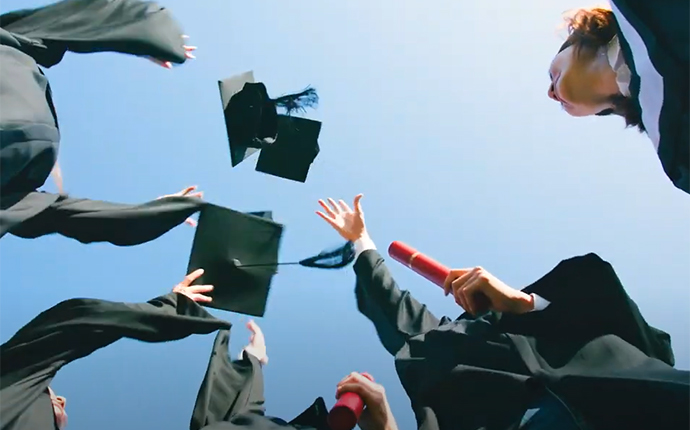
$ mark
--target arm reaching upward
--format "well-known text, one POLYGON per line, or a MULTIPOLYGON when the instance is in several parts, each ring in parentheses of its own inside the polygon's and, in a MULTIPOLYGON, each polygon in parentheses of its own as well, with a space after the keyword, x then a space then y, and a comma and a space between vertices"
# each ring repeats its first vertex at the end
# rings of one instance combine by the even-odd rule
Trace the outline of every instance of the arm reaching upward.
POLYGON ((395 355, 410 337, 423 333, 438 326, 439 320, 422 304, 415 300, 408 291, 400 290, 367 232, 361 202, 362 194, 354 198, 354 211, 342 200, 337 203, 332 199, 328 199, 330 206, 323 200, 318 201, 325 212, 316 213, 327 222, 345 239, 354 241, 357 255, 354 267, 357 278, 355 292, 357 299, 358 308, 374 325, 381 341, 391 355, 395 355))

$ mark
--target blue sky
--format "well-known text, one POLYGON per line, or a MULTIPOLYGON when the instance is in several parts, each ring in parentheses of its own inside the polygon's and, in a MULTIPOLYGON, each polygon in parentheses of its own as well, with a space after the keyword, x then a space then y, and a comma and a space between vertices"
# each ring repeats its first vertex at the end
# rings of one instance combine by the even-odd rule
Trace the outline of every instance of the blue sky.
MULTIPOLYGON (((208 0, 200 2, 166 1, 198 49, 197 59, 171 71, 139 58, 115 54, 67 55, 63 62, 48 71, 62 132, 60 155, 66 190, 75 196, 130 203, 143 202, 196 183, 211 202, 246 211, 272 209, 277 220, 287 225, 281 251, 283 259, 302 258, 340 240, 316 214, 318 197, 351 198, 361 191, 369 230, 382 251, 394 240, 403 240, 454 268, 481 265, 510 285, 520 289, 545 273, 563 259, 593 251, 611 263, 650 323, 671 333, 679 368, 690 369, 689 311, 690 299, 690 198, 674 188, 664 175, 649 139, 633 130, 624 130, 622 118, 571 118, 546 96, 548 64, 562 40, 557 28, 563 11, 583 5, 576 1, 494 2, 383 0, 273 2, 208 0), (255 158, 231 169, 216 80, 252 69, 274 96, 313 85, 321 95, 321 107, 309 116, 322 121, 321 150, 305 185, 254 172, 255 158)), ((290 420, 320 395, 332 406, 336 383, 352 370, 369 371, 384 385, 401 428, 413 428, 414 419, 389 357, 379 343, 370 323, 355 310, 353 270, 323 271, 286 267, 275 278, 266 317, 257 321, 266 333, 270 363, 265 369, 267 412, 290 420)), ((0 334, 3 342, 38 313, 64 299, 84 296, 135 303, 167 293, 184 275, 195 230, 182 225, 156 241, 134 248, 82 244, 56 236, 27 241, 7 236, 0 246, 0 334)), ((121 341, 65 368, 54 381, 54 390, 67 398, 71 429, 186 428, 214 338, 211 334, 160 345, 121 341)), ((391 269, 398 282, 439 315, 457 316, 461 310, 436 287, 389 259, 391 269)), ((233 329, 231 351, 235 355, 249 338, 242 324, 233 329)), ((44 1, 3 0, 1 12, 48 3, 44 1)), ((247 320, 235 314, 213 312, 237 324, 247 320)))

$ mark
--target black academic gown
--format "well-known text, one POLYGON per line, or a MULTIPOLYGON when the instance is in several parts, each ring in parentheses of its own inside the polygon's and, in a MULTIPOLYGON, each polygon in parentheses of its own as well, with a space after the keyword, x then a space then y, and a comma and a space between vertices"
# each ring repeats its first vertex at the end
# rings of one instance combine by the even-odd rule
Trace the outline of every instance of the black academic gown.
POLYGON ((516 429, 527 407, 544 394, 554 395, 565 401, 577 419, 598 430, 614 430, 627 428, 664 429, 687 429, 690 424, 690 373, 672 368, 674 361, 669 335, 648 325, 635 304, 628 296, 611 266, 594 254, 564 260, 548 274, 523 290, 541 296, 552 303, 545 310, 519 315, 491 313, 476 319, 465 313, 454 321, 444 317, 439 319, 407 292, 399 289, 377 251, 369 250, 360 255, 354 267, 357 277, 356 294, 359 310, 372 321, 383 344, 395 358, 396 370, 414 409, 419 429, 430 430, 497 430, 516 429))
POLYGON ((229 329, 230 324, 214 317, 198 304, 181 294, 171 293, 144 303, 130 304, 91 299, 73 299, 62 302, 43 312, 16 333, 13 337, 0 347, 0 430, 41 430, 55 428, 53 410, 47 388, 58 371, 70 362, 86 356, 123 338, 127 338, 154 343, 181 339, 193 334, 207 334, 220 329, 229 329))
POLYGON ((198 394, 189 430, 271 430, 275 429, 316 430, 328 430, 326 405, 322 397, 317 398, 313 404, 290 422, 265 415, 263 374, 260 362, 253 356, 244 352, 241 360, 231 360, 228 353, 230 335, 228 330, 220 330, 216 337, 206 373, 198 394))
POLYGON ((12 12, 0 16, 0 106, 0 234, 0 238, 8 232, 20 237, 29 238, 56 233, 87 243, 104 241, 120 245, 135 245, 155 239, 179 224, 203 206, 204 202, 189 198, 165 199, 140 205, 127 205, 82 199, 35 191, 45 184, 56 161, 60 139, 58 122, 49 84, 39 65, 47 68, 59 63, 67 51, 82 53, 109 51, 148 56, 181 64, 186 60, 181 30, 168 11, 154 3, 135 0, 66 0, 46 7, 12 12))
POLYGON ((690 28, 690 3, 686 0, 612 0, 612 8, 619 25, 618 35, 625 60, 631 71, 630 93, 639 105, 642 113, 642 122, 655 146, 664 171, 678 188, 690 194, 690 122, 689 118, 690 86, 690 45, 688 28, 690 28))

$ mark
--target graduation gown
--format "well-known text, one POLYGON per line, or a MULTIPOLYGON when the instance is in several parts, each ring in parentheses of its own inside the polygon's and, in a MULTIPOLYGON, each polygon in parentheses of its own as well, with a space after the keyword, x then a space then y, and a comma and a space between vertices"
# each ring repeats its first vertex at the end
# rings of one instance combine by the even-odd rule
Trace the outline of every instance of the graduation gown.
POLYGON ((80 199, 37 191, 46 181, 57 159, 60 137, 57 117, 49 83, 39 66, 50 67, 60 62, 67 51, 82 53, 109 51, 148 56, 181 64, 186 60, 181 30, 168 11, 152 2, 133 0, 67 0, 49 6, 12 12, 0 16, 0 103, 3 107, 0 111, 0 238, 9 232, 21 237, 36 237, 57 232, 85 243, 105 241, 121 245, 132 245, 152 240, 183 222, 187 217, 200 209, 204 202, 191 199, 163 200, 142 205, 125 205, 80 199), (76 223, 88 223, 89 226, 74 227, 76 223), (29 225, 21 225, 36 217, 29 225))
POLYGON ((55 375, 63 366, 86 356, 123 338, 128 338, 152 343, 182 339, 193 334, 207 334, 220 329, 228 329, 230 324, 214 317, 198 304, 181 294, 171 293, 144 303, 130 304, 91 299, 73 299, 62 302, 43 312, 22 328, 9 340, 0 347, 0 430, 39 430, 55 428, 53 410, 47 389, 55 375))
POLYGON ((690 194, 690 127, 689 112, 690 90, 690 70, 689 66, 690 46, 688 29, 690 25, 690 3, 686 0, 663 0, 655 2, 644 0, 611 0, 611 6, 619 27, 618 34, 623 54, 631 73, 630 92, 633 99, 637 101, 642 113, 642 122, 653 143, 665 172, 677 188, 690 194))
POLYGON ((399 289, 377 250, 367 250, 360 255, 354 266, 357 276, 356 295, 359 310, 372 321, 383 344, 395 358, 396 370, 413 406, 419 429, 492 430, 516 429, 527 407, 547 392, 565 402, 576 419, 598 430, 628 428, 687 429, 690 424, 690 372, 673 369, 674 359, 669 335, 648 325, 634 302, 629 298, 610 264, 593 254, 564 260, 549 273, 523 290, 541 296, 552 303, 545 310, 519 315, 492 313, 476 318, 465 313, 454 321, 446 317, 439 319, 407 292, 399 289))
POLYGON ((327 423, 327 409, 322 397, 317 398, 312 405, 291 421, 287 422, 279 418, 266 416, 264 406, 264 389, 262 368, 260 362, 253 356, 244 352, 241 360, 231 360, 228 354, 230 333, 224 329, 219 331, 216 337, 206 373, 197 397, 189 430, 263 430, 284 429, 307 430, 329 430, 327 423))

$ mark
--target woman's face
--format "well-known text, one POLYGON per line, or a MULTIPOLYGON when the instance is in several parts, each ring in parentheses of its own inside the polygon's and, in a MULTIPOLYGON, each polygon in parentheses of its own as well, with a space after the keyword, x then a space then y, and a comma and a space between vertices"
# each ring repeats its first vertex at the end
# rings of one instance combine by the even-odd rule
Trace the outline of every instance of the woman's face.
POLYGON ((553 60, 549 69, 549 74, 551 81, 548 91, 548 96, 561 104, 563 109, 569 114, 577 117, 593 115, 612 107, 610 100, 611 96, 619 92, 615 73, 609 64, 605 52, 600 52, 593 54, 583 51, 579 55, 575 55, 575 48, 571 45, 557 54, 553 60))

